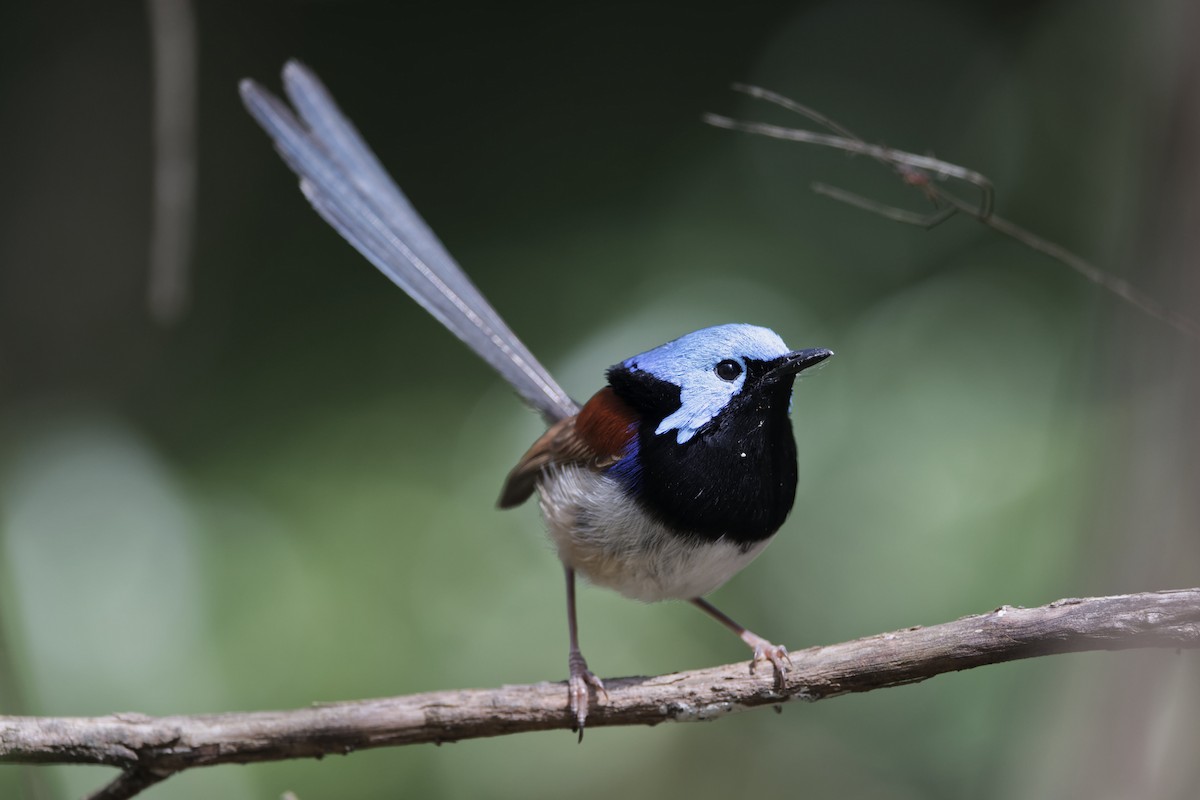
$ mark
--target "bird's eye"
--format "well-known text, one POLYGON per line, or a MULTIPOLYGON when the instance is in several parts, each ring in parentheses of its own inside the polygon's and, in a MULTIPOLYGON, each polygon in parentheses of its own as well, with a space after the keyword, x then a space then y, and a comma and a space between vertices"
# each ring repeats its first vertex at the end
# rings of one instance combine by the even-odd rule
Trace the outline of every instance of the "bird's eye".
POLYGON ((742 366, 736 361, 728 359, 720 361, 716 366, 714 370, 716 375, 723 380, 728 381, 734 381, 742 372, 742 366))

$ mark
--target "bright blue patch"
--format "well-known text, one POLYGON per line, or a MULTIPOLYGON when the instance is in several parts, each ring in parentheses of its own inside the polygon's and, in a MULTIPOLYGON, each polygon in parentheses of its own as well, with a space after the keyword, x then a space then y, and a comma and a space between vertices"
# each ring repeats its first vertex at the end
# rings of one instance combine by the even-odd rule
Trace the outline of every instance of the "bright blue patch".
POLYGON ((785 355, 789 352, 781 338, 770 329, 744 324, 728 324, 695 331, 623 362, 623 366, 632 371, 645 371, 656 378, 680 386, 681 407, 662 421, 654 433, 659 435, 675 430, 677 443, 684 444, 704 425, 713 419, 741 390, 745 381, 747 360, 769 361, 785 355), (741 374, 731 382, 716 376, 714 369, 719 362, 729 359, 738 362, 742 367, 741 374))
POLYGON ((640 492, 642 473, 642 466, 640 456, 640 444, 636 433, 626 446, 622 458, 607 469, 607 474, 618 480, 630 494, 636 495, 640 492))

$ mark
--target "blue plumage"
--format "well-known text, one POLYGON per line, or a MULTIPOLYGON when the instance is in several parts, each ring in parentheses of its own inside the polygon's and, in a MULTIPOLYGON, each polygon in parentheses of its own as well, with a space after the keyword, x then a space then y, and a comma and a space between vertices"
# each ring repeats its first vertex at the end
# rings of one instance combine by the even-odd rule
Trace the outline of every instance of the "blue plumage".
POLYGON ((746 359, 768 362, 787 355, 788 349, 781 338, 769 329, 746 324, 725 324, 695 331, 624 361, 622 365, 633 372, 642 371, 680 388, 680 408, 662 420, 654 433, 660 435, 675 430, 677 444, 684 444, 717 415, 743 388, 746 378, 746 359), (723 360, 733 361, 739 365, 739 373, 731 379, 722 379, 714 369, 723 360))
POLYGON ((640 457, 640 445, 638 436, 634 435, 630 439, 619 460, 608 468, 605 473, 619 481, 629 496, 636 497, 641 494, 642 486, 642 461, 640 457))
POLYGON ((603 683, 590 672, 578 646, 574 593, 576 570, 596 583, 640 600, 687 599, 737 633, 754 650, 754 661, 770 660, 778 684, 784 681, 786 651, 742 627, 701 599, 758 556, 790 512, 796 489, 796 456, 789 415, 794 375, 832 355, 827 349, 791 350, 769 329, 732 323, 699 330, 619 363, 608 371, 608 385, 580 408, 515 336, 426 225, 315 76, 294 60, 284 67, 284 87, 297 113, 252 81, 241 82, 242 101, 301 180, 302 191, 318 213, 372 263, 491 365, 550 426, 510 472, 500 499, 501 508, 519 505, 538 490, 541 508, 565 569, 570 642, 568 696, 572 719, 582 735, 591 689, 604 690, 603 683))

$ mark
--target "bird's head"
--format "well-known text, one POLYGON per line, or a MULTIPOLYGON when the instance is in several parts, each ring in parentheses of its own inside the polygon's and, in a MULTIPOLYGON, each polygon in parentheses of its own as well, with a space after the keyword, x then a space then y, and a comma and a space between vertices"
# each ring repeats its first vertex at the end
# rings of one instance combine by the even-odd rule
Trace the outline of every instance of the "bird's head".
POLYGON ((728 324, 701 329, 621 362, 608 371, 609 382, 619 395, 641 413, 644 420, 656 422, 655 436, 671 436, 676 444, 684 445, 714 421, 731 416, 763 418, 773 412, 786 416, 789 407, 793 380, 798 373, 825 360, 833 353, 826 349, 789 350, 780 337, 769 329, 745 324, 728 324))

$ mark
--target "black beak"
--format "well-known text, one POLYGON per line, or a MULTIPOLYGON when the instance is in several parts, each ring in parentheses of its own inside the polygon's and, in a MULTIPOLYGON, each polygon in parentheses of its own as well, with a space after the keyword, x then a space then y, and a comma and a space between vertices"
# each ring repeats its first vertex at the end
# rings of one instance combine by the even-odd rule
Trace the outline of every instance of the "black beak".
POLYGON ((792 377, 807 369, 824 361, 835 353, 831 350, 823 348, 811 348, 792 352, 780 358, 766 375, 768 381, 777 381, 792 377))

